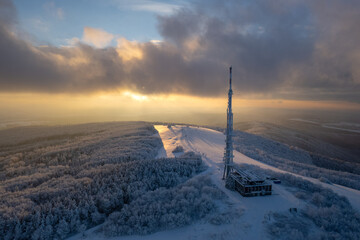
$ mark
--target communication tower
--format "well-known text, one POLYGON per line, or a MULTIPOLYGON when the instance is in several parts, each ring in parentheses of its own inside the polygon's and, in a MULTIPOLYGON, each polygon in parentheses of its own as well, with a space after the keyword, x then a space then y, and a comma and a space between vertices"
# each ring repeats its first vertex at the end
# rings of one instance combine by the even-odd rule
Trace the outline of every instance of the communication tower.
POLYGON ((224 164, 224 168, 223 179, 226 179, 228 177, 232 167, 233 163, 233 143, 232 139, 233 131, 233 123, 232 102, 232 97, 233 93, 232 88, 232 68, 230 65, 229 72, 230 70, 229 86, 228 97, 227 118, 226 139, 226 141, 225 139, 226 145, 224 151, 224 156, 223 160, 225 165, 224 164))

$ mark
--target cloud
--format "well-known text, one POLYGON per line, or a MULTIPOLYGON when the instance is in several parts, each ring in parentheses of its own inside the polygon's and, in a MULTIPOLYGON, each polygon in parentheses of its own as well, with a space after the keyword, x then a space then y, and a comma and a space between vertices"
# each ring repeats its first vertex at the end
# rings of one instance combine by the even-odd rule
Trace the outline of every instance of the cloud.
POLYGON ((298 0, 262 1, 258 0, 248 1, 199 1, 190 6, 178 10, 170 15, 159 17, 159 29, 163 39, 161 43, 147 42, 141 43, 119 38, 117 46, 108 46, 115 36, 102 30, 88 27, 84 29, 83 41, 71 47, 36 47, 14 35, 11 30, 16 21, 9 12, 14 13, 13 5, 8 1, 0 0, 1 8, 0 25, 0 89, 5 92, 14 91, 28 91, 70 93, 102 91, 112 91, 116 89, 126 89, 143 94, 165 94, 172 93, 202 96, 217 96, 226 94, 228 74, 228 66, 233 65, 233 81, 235 93, 242 96, 251 95, 289 99, 316 100, 338 100, 360 102, 360 31, 358 23, 360 19, 360 2, 355 0, 343 1, 339 0, 323 1, 298 0))
POLYGON ((149 41, 152 43, 157 44, 161 44, 163 41, 162 40, 154 39, 149 41))
POLYGON ((114 35, 107 32, 101 29, 99 29, 88 27, 84 27, 83 35, 82 40, 86 43, 87 43, 99 48, 103 48, 109 45, 114 38, 114 35))
POLYGON ((124 38, 120 38, 118 39, 117 40, 117 48, 116 50, 120 58, 122 58, 124 61, 128 61, 134 59, 141 59, 143 58, 142 45, 135 41, 130 41, 124 38))
POLYGON ((171 3, 158 1, 146 0, 116 0, 115 3, 120 9, 128 9, 136 11, 140 11, 151 12, 159 14, 170 14, 179 9, 185 4, 177 0, 177 3, 171 3))
MULTIPOLYGON (((291 98, 308 99, 340 99, 352 101, 360 101, 360 78, 358 69, 360 49, 356 42, 360 41, 358 21, 360 17, 357 13, 360 9, 358 1, 307 1, 228 1, 216 1, 208 1, 204 5, 202 0, 192 8, 184 9, 172 15, 159 17, 159 29, 163 36, 164 41, 173 43, 182 53, 184 57, 193 63, 200 61, 204 63, 208 61, 207 72, 212 66, 219 73, 225 66, 234 65, 234 82, 236 90, 241 94, 261 94, 291 98)), ((211 84, 218 89, 223 89, 220 81, 210 81, 214 78, 209 74, 205 84, 211 84)))
POLYGON ((69 46, 74 46, 80 43, 80 39, 76 37, 70 39, 66 39, 65 41, 68 45, 69 46))

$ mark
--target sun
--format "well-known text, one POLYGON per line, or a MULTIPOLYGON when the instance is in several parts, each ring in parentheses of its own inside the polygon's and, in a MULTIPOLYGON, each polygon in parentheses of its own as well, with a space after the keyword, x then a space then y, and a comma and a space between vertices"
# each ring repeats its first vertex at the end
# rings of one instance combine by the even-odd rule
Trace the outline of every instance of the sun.
POLYGON ((133 93, 129 91, 127 91, 123 92, 123 94, 124 96, 132 98, 132 99, 140 102, 147 101, 150 99, 147 96, 139 94, 133 93))

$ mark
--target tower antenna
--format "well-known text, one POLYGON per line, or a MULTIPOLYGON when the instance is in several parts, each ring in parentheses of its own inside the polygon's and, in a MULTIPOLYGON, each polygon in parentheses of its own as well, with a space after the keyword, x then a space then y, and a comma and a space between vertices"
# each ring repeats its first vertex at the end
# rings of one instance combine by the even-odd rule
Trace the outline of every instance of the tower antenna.
POLYGON ((229 86, 228 97, 227 118, 226 139, 225 141, 226 145, 224 151, 224 159, 223 157, 224 164, 224 168, 223 179, 225 179, 228 177, 232 167, 233 163, 233 143, 232 139, 233 131, 233 123, 232 102, 232 97, 233 93, 232 88, 232 66, 230 66, 229 71, 230 71, 229 86))

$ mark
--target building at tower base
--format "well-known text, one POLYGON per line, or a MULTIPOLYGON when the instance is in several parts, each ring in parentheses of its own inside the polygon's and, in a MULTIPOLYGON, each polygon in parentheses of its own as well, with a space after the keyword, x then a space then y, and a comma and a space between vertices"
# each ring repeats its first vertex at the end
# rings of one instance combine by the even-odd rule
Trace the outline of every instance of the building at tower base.
POLYGON ((233 167, 231 172, 228 177, 230 179, 227 179, 227 184, 231 184, 232 186, 230 188, 237 191, 243 196, 247 197, 252 196, 260 196, 271 195, 272 193, 272 184, 267 180, 247 170, 243 169, 235 168, 233 167))

